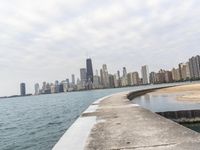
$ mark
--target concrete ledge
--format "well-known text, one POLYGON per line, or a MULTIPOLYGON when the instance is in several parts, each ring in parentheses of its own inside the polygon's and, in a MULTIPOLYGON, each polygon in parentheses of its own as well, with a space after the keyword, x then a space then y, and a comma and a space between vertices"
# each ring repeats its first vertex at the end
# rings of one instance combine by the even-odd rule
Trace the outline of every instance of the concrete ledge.
POLYGON ((98 105, 102 100, 111 96, 112 95, 110 95, 97 100, 85 110, 82 114, 72 125, 65 133, 56 144, 53 148, 52 150, 80 150, 84 149, 85 143, 86 145, 87 137, 88 137, 91 130, 95 123, 97 123, 96 117, 94 115, 92 116, 86 114, 90 114, 96 112, 98 105))
POLYGON ((86 117, 84 118, 79 118, 61 138, 58 143, 54 146, 53 150, 67 150, 65 149, 74 150, 79 150, 84 149, 84 146, 86 142, 88 136, 93 126, 96 122, 96 117, 86 117))
MULTIPOLYGON (((127 97, 131 98, 129 92, 123 92, 106 97, 95 103, 92 104, 96 106, 90 108, 79 118, 80 122, 75 122, 75 125, 72 126, 61 139, 54 148, 54 150, 73 150, 83 150, 81 149, 90 150, 117 150, 121 149, 154 150, 194 150, 198 150, 200 146, 200 134, 176 123, 161 116, 141 107, 137 105, 132 104, 127 97), (91 117, 93 121, 86 121, 83 126, 82 124, 85 118, 89 118, 91 117)), ((132 97, 136 96, 139 93, 135 92, 133 93, 132 97)), ((145 91, 138 91, 140 94, 145 91)))

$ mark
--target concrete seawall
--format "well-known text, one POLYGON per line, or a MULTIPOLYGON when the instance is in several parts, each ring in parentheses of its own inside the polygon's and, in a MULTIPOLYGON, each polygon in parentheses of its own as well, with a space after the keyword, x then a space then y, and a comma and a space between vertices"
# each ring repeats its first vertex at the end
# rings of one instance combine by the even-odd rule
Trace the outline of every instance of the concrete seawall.
POLYGON ((144 94, 152 92, 159 89, 163 89, 173 87, 178 86, 180 85, 171 85, 173 86, 160 87, 145 89, 139 90, 131 92, 130 91, 127 95, 127 98, 130 100, 132 100, 137 97, 144 95, 144 94))
POLYGON ((172 120, 179 123, 191 123, 200 122, 200 110, 182 110, 178 111, 174 111, 162 112, 158 112, 156 113, 164 117, 172 120))
POLYGON ((149 92, 156 89, 149 89, 132 92, 133 93, 125 92, 116 94, 101 99, 92 104, 82 115, 67 131, 53 149, 54 150, 79 150, 83 149, 88 150, 115 150, 124 149, 151 150, 194 150, 198 150, 200 146, 200 134, 163 117, 159 115, 130 102, 129 98, 131 99, 142 94, 149 92))

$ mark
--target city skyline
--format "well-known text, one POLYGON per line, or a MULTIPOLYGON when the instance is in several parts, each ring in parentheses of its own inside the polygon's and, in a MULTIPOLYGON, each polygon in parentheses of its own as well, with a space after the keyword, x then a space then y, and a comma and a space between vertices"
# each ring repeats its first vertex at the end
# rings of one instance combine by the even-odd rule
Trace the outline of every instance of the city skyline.
POLYGON ((96 1, 78 0, 74 1, 60 0, 56 1, 50 0, 41 1, 37 0, 33 1, 21 0, 12 1, 12 5, 6 0, 0 1, 0 16, 1 24, 0 29, 1 33, 0 40, 0 72, 1 76, 0 81, 3 86, 0 89, 0 96, 19 94, 19 84, 24 81, 28 92, 34 93, 33 85, 38 82, 41 83, 44 81, 51 82, 57 80, 61 81, 66 78, 70 78, 72 73, 77 77, 80 74, 79 69, 85 67, 85 60, 88 55, 94 60, 93 64, 93 68, 101 68, 103 64, 107 64, 110 73, 114 73, 125 66, 127 70, 140 70, 142 65, 148 64, 150 72, 152 70, 157 72, 161 68, 168 70, 180 63, 188 59, 188 57, 197 55, 200 48, 199 42, 200 38, 199 33, 199 27, 200 23, 198 14, 200 13, 200 1, 196 0, 186 1, 179 0, 175 1, 155 1, 137 0, 133 1, 127 0, 123 1, 96 1))
POLYGON ((20 83, 20 87, 18 93, 11 95, 3 95, 2 97, 6 96, 6 97, 31 95, 50 94, 64 92, 76 91, 85 90, 99 89, 110 88, 116 88, 130 86, 134 86, 151 84, 170 83, 182 80, 182 81, 186 81, 195 79, 200 80, 200 55, 196 55, 191 57, 184 61, 180 62, 175 66, 174 65, 171 69, 161 68, 156 71, 151 69, 149 72, 149 68, 148 64, 140 66, 140 70, 133 70, 127 71, 127 67, 122 67, 121 70, 119 69, 112 73, 108 71, 107 64, 103 64, 99 69, 93 67, 92 59, 87 57, 85 67, 79 68, 79 75, 76 76, 75 74, 71 73, 71 78, 70 76, 60 80, 56 80, 48 82, 49 81, 44 80, 40 83, 38 82, 34 83, 34 87, 31 92, 25 92, 27 91, 26 87, 26 83, 22 82, 20 83), (45 91, 46 87, 49 87, 47 91, 45 91), (89 75, 87 71, 89 67, 89 75), (65 83, 67 87, 63 87, 65 83), (93 73, 95 69, 96 73, 93 73))
MULTIPOLYGON (((87 90, 98 89, 113 88, 117 88, 131 86, 145 85, 152 84, 170 83, 177 82, 200 80, 200 55, 195 55, 197 56, 193 56, 184 62, 180 62, 177 66, 169 70, 162 68, 157 72, 153 71, 149 72, 149 67, 146 65, 141 66, 141 78, 137 70, 127 71, 126 67, 122 67, 122 77, 120 74, 120 70, 117 70, 114 75, 109 72, 106 64, 103 64, 100 69, 100 74, 98 74, 98 68, 94 76, 93 74, 92 59, 87 57, 86 62, 86 68, 80 68, 80 76, 76 78, 74 74, 71 75, 71 80, 68 78, 61 81, 55 80, 55 82, 50 82, 43 81, 41 89, 39 83, 35 83, 34 87, 35 91, 34 95, 47 94, 76 91, 87 90)), ((20 83, 20 96, 25 96, 26 92, 25 83, 20 83)), ((30 96, 30 94, 27 95, 30 96)))

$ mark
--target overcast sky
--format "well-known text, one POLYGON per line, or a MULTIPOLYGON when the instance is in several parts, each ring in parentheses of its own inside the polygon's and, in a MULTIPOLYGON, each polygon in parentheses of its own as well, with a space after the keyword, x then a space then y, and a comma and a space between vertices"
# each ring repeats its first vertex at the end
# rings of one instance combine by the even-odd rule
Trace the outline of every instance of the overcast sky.
POLYGON ((150 70, 158 71, 160 68, 169 69, 176 67, 178 63, 187 61, 190 56, 200 54, 200 0, 100 0, 0 0, 0 7, 0 96, 15 94, 19 94, 19 85, 21 81, 27 83, 27 92, 33 92, 34 87, 34 83, 43 81, 52 82, 65 79, 70 78, 72 73, 79 77, 79 68, 85 67, 85 60, 88 55, 93 59, 94 69, 99 69, 104 63, 108 65, 109 72, 114 73, 119 69, 122 70, 123 65, 127 67, 128 72, 133 71, 140 71, 141 66, 147 64, 150 70))

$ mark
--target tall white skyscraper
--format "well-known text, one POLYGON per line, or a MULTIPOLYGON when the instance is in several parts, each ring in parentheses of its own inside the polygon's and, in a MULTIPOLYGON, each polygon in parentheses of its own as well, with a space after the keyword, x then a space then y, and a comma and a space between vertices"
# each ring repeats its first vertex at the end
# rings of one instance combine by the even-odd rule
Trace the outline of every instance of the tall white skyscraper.
MULTIPOLYGON (((82 89, 84 89, 86 85, 87 81, 87 72, 86 68, 81 68, 80 71, 80 83, 79 83, 82 87, 82 89)), ((78 83, 77 82, 77 84, 78 84, 78 83)))
POLYGON ((96 75, 94 75, 93 78, 93 88, 95 89, 100 87, 100 77, 96 75))
POLYGON ((149 72, 148 67, 149 66, 146 65, 142 66, 141 71, 143 84, 149 84, 149 72))
POLYGON ((105 87, 109 87, 109 76, 106 64, 103 64, 102 68, 102 72, 103 86, 105 87))

